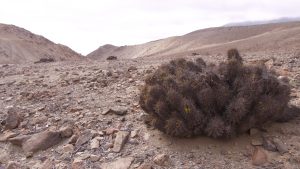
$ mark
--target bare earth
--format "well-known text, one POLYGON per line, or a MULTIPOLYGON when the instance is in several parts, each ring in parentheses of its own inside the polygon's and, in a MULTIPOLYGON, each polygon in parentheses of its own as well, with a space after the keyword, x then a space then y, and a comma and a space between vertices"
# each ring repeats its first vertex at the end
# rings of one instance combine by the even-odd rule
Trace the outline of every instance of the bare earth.
MULTIPOLYGON (((216 53, 207 53, 199 50, 196 56, 191 56, 191 50, 183 54, 178 53, 171 56, 160 57, 160 55, 140 57, 136 55, 129 58, 123 55, 114 61, 107 61, 103 58, 96 61, 83 60, 35 64, 31 62, 27 64, 0 64, 0 169, 4 168, 63 169, 82 169, 86 168, 119 169, 168 169, 250 169, 254 168, 277 169, 300 169, 300 116, 287 123, 279 123, 267 124, 261 129, 252 129, 251 132, 232 139, 213 139, 206 137, 200 137, 188 139, 173 138, 146 126, 143 122, 145 113, 138 104, 140 90, 146 76, 155 70, 155 68, 175 57, 184 57, 190 59, 201 57, 206 61, 212 63, 218 63, 225 60, 224 52, 232 45, 217 46, 209 49, 216 49, 216 53)), ((274 43, 265 43, 265 49, 258 45, 259 51, 252 45, 246 50, 246 44, 241 41, 232 43, 233 46, 239 44, 245 61, 249 63, 264 63, 270 68, 274 69, 279 75, 287 77, 292 87, 292 98, 291 103, 300 107, 300 54, 297 49, 299 32, 287 37, 286 41, 279 44, 290 44, 278 49, 274 47, 274 43)), ((300 23, 287 24, 288 29, 295 30, 300 29, 300 23)), ((105 46, 110 50, 114 50, 114 46, 105 46)), ((257 36, 269 36, 267 32, 263 35, 257 36)), ((254 42, 263 43, 252 38, 254 42)), ((281 28, 275 28, 280 32, 281 28)))

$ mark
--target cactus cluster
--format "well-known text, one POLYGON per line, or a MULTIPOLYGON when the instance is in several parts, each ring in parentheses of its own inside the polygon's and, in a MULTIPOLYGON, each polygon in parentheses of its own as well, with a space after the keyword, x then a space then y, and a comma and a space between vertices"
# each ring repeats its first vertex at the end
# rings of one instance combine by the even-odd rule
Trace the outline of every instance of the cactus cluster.
POLYGON ((270 121, 284 121, 292 118, 295 114, 291 115, 289 110, 288 103, 290 99, 290 89, 289 85, 278 80, 275 74, 262 65, 249 65, 243 64, 243 60, 236 49, 230 49, 228 53, 227 61, 217 65, 207 65, 203 59, 199 58, 194 61, 188 61, 184 59, 177 59, 161 66, 152 74, 147 77, 143 88, 140 95, 140 103, 141 107, 147 114, 146 123, 154 127, 171 136, 186 137, 201 135, 205 135, 216 138, 236 136, 238 134, 243 133, 254 127, 259 127, 263 124, 270 121))

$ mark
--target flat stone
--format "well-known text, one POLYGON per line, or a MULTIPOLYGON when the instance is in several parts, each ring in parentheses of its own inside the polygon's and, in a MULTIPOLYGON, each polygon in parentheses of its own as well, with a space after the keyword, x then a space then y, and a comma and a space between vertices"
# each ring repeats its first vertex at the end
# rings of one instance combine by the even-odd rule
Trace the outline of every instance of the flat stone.
POLYGON ((91 149, 98 149, 100 147, 100 143, 98 139, 95 138, 91 140, 90 145, 91 149))
POLYGON ((255 136, 260 134, 260 131, 259 130, 255 128, 251 128, 250 131, 250 136, 255 136))
POLYGON ((91 140, 94 134, 89 130, 86 130, 82 133, 81 134, 77 140, 75 144, 75 147, 78 147, 86 143, 90 140, 91 140))
POLYGON ((115 161, 109 163, 105 163, 101 165, 101 169, 128 169, 133 161, 135 159, 132 157, 125 157, 127 158, 122 158, 118 159, 115 161))
POLYGON ((119 131, 116 135, 115 141, 114 141, 113 152, 120 152, 126 142, 127 142, 129 134, 131 133, 127 131, 119 131))
POLYGON ((95 162, 99 160, 100 158, 100 156, 94 155, 90 155, 90 160, 93 162, 95 162))
POLYGON ((259 137, 255 138, 252 138, 251 140, 251 144, 254 146, 259 146, 263 145, 263 138, 259 137))
POLYGON ((252 164, 257 166, 265 164, 268 160, 267 155, 262 148, 258 147, 257 146, 253 154, 252 159, 252 164))
POLYGON ((74 151, 74 146, 71 144, 67 144, 63 146, 62 149, 64 153, 70 153, 74 151))
POLYGON ((45 150, 57 144, 61 141, 62 141, 61 133, 56 131, 43 131, 45 132, 38 133, 33 135, 27 140, 22 144, 22 149, 26 152, 32 152, 32 153, 36 152, 40 150, 45 150))
POLYGON ((275 139, 274 137, 273 142, 280 154, 284 154, 284 153, 288 152, 288 148, 280 139, 276 138, 275 139))
POLYGON ((127 111, 126 107, 113 107, 115 108, 108 109, 108 110, 103 112, 102 114, 104 115, 109 114, 113 114, 120 115, 121 116, 126 114, 127 112, 127 111))
POLYGON ((0 134, 0 142, 4 142, 8 140, 10 138, 17 136, 18 134, 14 132, 10 131, 7 131, 2 134, 0 134))

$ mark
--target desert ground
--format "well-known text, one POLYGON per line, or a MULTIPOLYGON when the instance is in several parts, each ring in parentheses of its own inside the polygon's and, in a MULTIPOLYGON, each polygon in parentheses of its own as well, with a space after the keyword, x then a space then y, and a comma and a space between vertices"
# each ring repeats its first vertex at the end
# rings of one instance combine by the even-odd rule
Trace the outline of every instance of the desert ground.
POLYGON ((269 123, 258 129, 254 128, 248 132, 230 139, 215 139, 203 136, 186 139, 167 136, 159 131, 144 124, 145 113, 139 105, 140 90, 143 86, 145 78, 152 73, 161 65, 175 58, 183 57, 189 60, 200 58, 209 63, 216 64, 226 60, 226 51, 233 47, 239 48, 243 58, 247 64, 264 64, 278 74, 280 79, 286 79, 292 88, 290 104, 300 107, 300 79, 299 22, 293 23, 256 26, 212 28, 193 32, 183 36, 169 38, 139 45, 118 47, 111 45, 103 46, 90 54, 85 58, 68 48, 52 42, 40 36, 14 26, 0 25, 0 169, 54 169, 99 169, 211 169, 300 169, 300 117, 295 118, 288 122, 282 123, 269 123), (34 63, 40 58, 54 58, 55 62, 45 63, 34 63), (105 60, 110 55, 117 56, 117 60, 105 60))
MULTIPOLYGON (((150 168, 220 168, 224 169, 239 168, 288 168, 295 169, 300 168, 300 118, 296 118, 289 122, 267 124, 260 130, 254 129, 249 133, 230 139, 214 139, 203 136, 189 139, 185 139, 170 137, 152 128, 148 128, 143 122, 144 112, 139 105, 139 93, 146 76, 151 73, 161 64, 166 63, 171 59, 123 59, 111 61, 85 61, 45 63, 20 65, 16 64, 5 64, 0 67, 0 99, 1 112, 0 116, 2 120, 0 140, 0 169, 5 167, 12 168, 104 168, 111 169, 118 168, 122 169, 133 168, 145 169, 150 168)), ((261 55, 248 53, 243 55, 245 60, 250 63, 263 59, 267 66, 275 70, 282 76, 287 76, 292 87, 292 98, 291 103, 300 107, 300 56, 290 55, 275 57, 271 54, 261 53, 261 55)), ((191 60, 200 57, 211 63, 218 63, 225 60, 225 56, 216 57, 201 55, 186 57, 191 60)))

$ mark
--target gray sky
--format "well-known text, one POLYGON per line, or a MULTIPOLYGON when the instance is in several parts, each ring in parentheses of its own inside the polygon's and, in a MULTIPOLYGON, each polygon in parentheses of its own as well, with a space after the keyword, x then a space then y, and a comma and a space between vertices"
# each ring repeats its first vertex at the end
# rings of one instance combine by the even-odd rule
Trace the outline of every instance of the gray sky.
POLYGON ((142 43, 166 37, 185 34, 198 29, 215 26, 220 26, 230 22, 235 22, 249 20, 264 20, 273 19, 281 17, 295 17, 300 16, 300 0, 211 0, 207 1, 201 0, 2 0, 0 7, 0 23, 13 24, 24 28, 34 33, 42 35, 56 43, 60 43, 68 46, 80 53, 87 54, 100 46, 105 44, 122 45, 129 45, 142 43))

